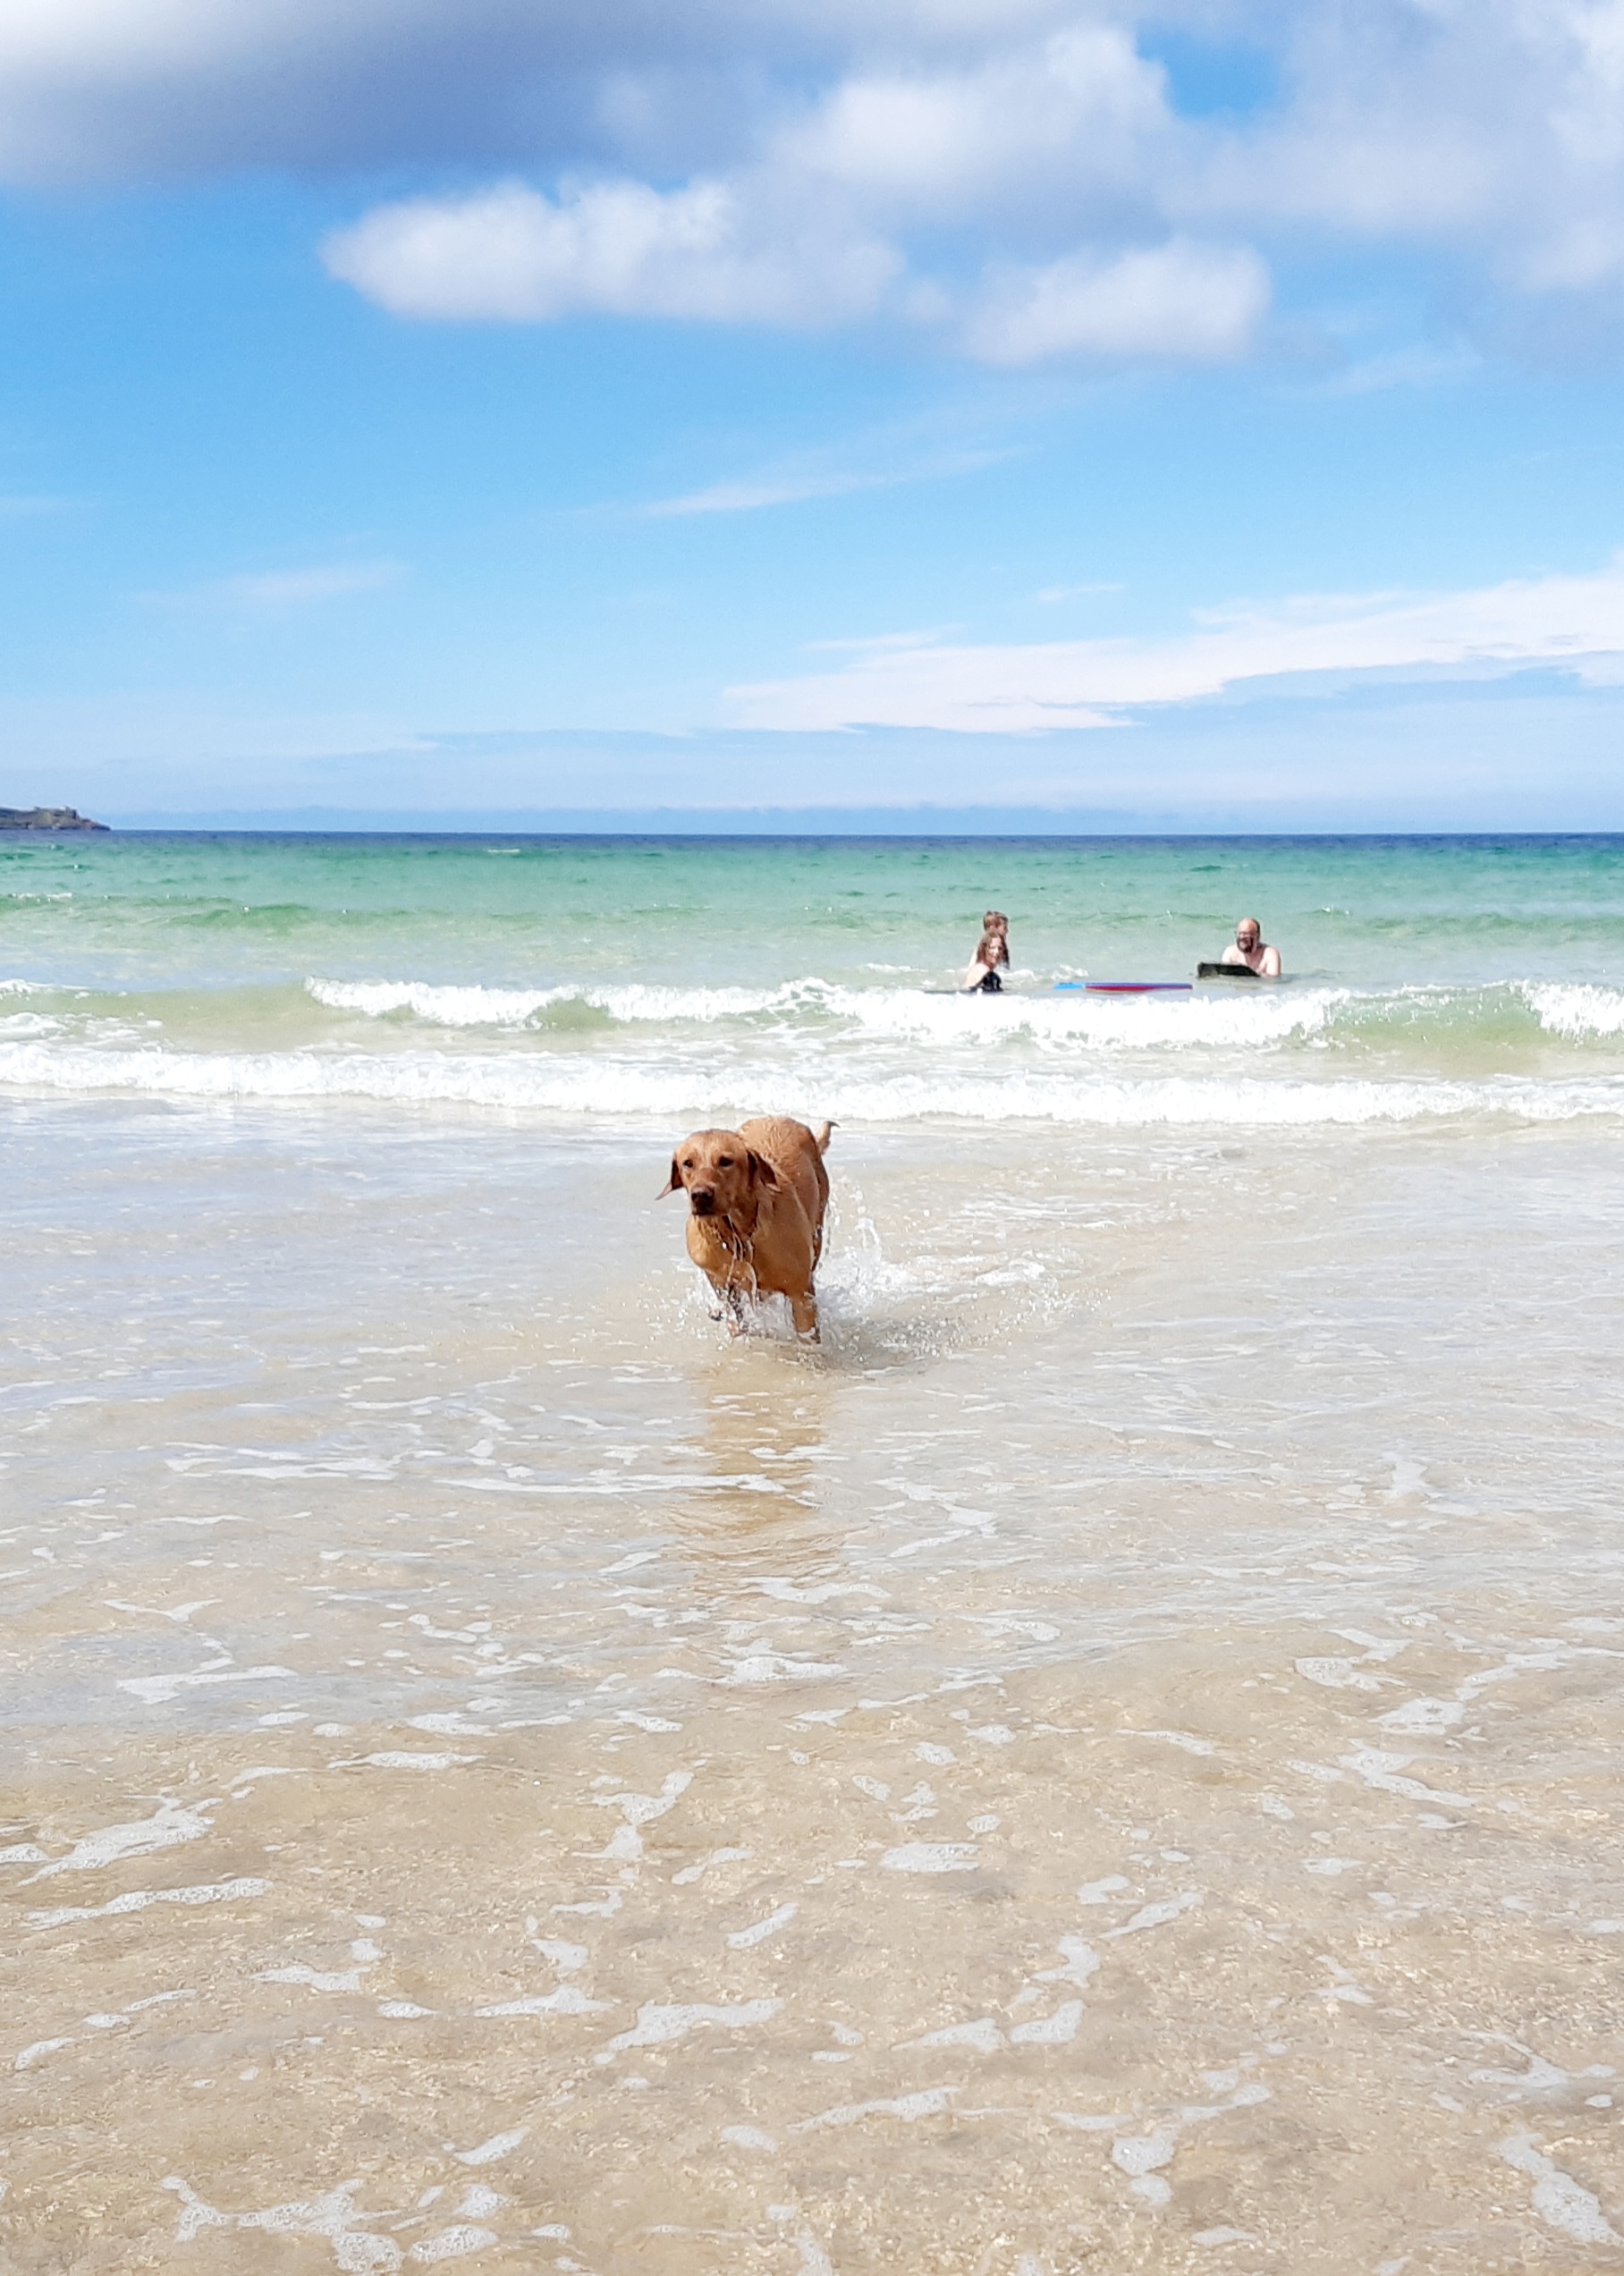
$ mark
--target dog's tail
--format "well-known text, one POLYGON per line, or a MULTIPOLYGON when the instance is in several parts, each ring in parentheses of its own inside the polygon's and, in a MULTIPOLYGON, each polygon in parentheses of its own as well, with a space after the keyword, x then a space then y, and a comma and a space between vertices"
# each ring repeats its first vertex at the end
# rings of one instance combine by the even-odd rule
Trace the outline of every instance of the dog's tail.
POLYGON ((818 1153, 821 1157, 826 1154, 833 1130, 836 1126, 833 1121, 825 1120, 822 1125, 821 1130, 815 1133, 815 1142, 818 1153))

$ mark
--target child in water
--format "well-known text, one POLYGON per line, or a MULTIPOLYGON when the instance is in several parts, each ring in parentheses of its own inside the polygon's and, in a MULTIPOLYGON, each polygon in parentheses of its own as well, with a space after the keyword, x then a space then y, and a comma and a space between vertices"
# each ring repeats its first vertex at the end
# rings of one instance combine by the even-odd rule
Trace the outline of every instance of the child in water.
POLYGON ((961 984, 966 992, 1002 992, 1002 983, 999 967, 1007 967, 1010 961, 1007 935, 1007 920, 994 910, 987 913, 986 925, 961 984))

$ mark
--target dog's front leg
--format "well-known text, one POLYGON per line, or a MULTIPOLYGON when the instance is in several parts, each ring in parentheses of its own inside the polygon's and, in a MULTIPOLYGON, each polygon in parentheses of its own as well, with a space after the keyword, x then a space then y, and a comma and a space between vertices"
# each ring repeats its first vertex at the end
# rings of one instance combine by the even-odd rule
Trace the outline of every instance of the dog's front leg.
POLYGON ((814 1343, 821 1341, 816 1295, 809 1290, 804 1295, 791 1295, 790 1301, 794 1328, 799 1340, 814 1343))
POLYGON ((728 1309, 728 1326, 731 1338, 736 1339, 748 1333, 745 1314, 743 1291, 735 1284, 730 1284, 725 1291, 725 1299, 728 1309))

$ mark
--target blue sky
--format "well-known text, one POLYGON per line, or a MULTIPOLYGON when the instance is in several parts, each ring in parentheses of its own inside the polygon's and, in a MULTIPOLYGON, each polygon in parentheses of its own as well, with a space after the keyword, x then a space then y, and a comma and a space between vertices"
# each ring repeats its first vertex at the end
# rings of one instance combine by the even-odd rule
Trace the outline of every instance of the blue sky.
POLYGON ((0 27, 0 563, 6 632, 0 803, 68 800, 108 816, 840 813, 1246 826, 1624 827, 1624 6, 1620 0, 1188 0, 1160 8, 992 0, 671 0, 657 10, 478 0, 14 0, 0 27))

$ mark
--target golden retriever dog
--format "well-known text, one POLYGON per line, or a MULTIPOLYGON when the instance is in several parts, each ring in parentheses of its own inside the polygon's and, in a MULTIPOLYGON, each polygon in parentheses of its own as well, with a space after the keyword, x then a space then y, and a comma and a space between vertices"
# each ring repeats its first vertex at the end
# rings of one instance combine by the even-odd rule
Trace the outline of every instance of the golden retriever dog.
POLYGON ((823 1159, 833 1129, 826 1121, 817 1133, 791 1118, 766 1117, 747 1121, 736 1130, 713 1129, 694 1133, 676 1149, 663 1195, 685 1189, 690 1205, 685 1236, 690 1257, 706 1275, 730 1316, 731 1333, 743 1333, 745 1300, 775 1293, 788 1298, 797 1335, 813 1342, 820 1337, 813 1278, 821 1253, 829 1183, 823 1159))

